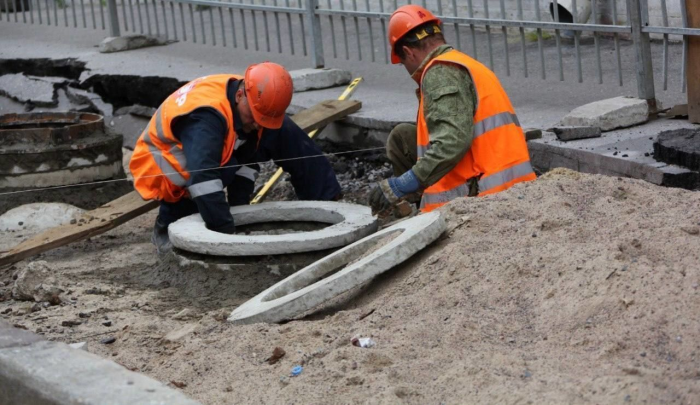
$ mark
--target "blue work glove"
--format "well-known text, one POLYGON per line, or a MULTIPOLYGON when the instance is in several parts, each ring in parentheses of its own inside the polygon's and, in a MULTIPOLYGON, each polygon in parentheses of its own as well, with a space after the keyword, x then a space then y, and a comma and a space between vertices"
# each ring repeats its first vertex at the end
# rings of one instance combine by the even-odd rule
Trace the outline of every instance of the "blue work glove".
POLYGON ((393 206, 399 201, 401 197, 416 191, 420 188, 420 183, 412 170, 409 170, 399 177, 394 177, 378 182, 371 191, 369 197, 369 204, 372 208, 373 212, 379 212, 387 209, 393 206))

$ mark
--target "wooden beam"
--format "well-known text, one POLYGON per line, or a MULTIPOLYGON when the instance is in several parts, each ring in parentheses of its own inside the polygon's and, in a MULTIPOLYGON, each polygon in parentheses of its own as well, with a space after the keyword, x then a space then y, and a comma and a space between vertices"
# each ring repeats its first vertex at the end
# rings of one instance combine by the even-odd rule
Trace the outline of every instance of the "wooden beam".
MULTIPOLYGON (((0 256, 0 266, 10 264, 49 250, 101 234, 151 210, 160 204, 156 201, 144 201, 137 192, 133 191, 107 204, 86 213, 73 224, 62 225, 48 230, 21 243, 0 256)), ((341 119, 361 109, 361 102, 352 100, 328 100, 320 103, 293 116, 292 120, 302 129, 307 132, 323 127, 333 121, 341 119)))
MULTIPOLYGON (((686 72, 687 82, 688 108, 688 118, 691 123, 700 123, 700 36, 689 36, 688 41, 688 48, 686 72)), ((685 3, 689 28, 700 28, 700 1, 696 0, 686 0, 685 3)))

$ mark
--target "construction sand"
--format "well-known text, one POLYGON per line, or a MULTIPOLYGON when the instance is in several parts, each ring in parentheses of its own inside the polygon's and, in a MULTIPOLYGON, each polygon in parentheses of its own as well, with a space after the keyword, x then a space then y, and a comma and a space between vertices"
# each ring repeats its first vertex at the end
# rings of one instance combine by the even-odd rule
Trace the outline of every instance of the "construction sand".
MULTIPOLYGON (((203 403, 496 403, 541 404, 700 403, 700 193, 655 186, 641 181, 555 170, 532 183, 520 184, 496 196, 456 201, 443 208, 451 231, 409 261, 309 317, 281 325, 233 326, 223 321, 231 310, 284 276, 261 269, 224 271, 177 265, 172 258, 159 262, 149 241, 154 212, 141 217, 103 235, 47 253, 34 260, 46 260, 63 292, 64 304, 17 316, 34 304, 9 299, 14 275, 26 267, 28 260, 0 272, 3 318, 53 339, 68 343, 88 341, 88 350, 174 386, 203 403), (371 337, 377 346, 363 349, 350 344, 352 336, 371 337), (287 353, 273 366, 265 361, 278 346, 287 353), (302 364, 302 374, 290 378, 291 368, 302 364), (117 338, 113 344, 100 344, 108 336, 117 338), (62 326, 64 321, 80 321, 80 325, 62 326)), ((17 234, 4 233, 0 242, 4 247, 20 241, 17 234)))

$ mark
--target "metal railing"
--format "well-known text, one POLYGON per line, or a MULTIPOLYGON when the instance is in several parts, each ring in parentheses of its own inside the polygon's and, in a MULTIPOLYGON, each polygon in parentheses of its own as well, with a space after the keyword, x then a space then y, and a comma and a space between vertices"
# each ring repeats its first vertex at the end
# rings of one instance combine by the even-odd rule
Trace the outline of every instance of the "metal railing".
MULTIPOLYGON (((639 97, 650 100, 655 98, 654 65, 661 66, 663 89, 668 90, 669 73, 676 65, 669 62, 680 46, 681 91, 686 91, 685 64, 688 36, 700 35, 700 29, 687 28, 685 0, 668 0, 680 5, 681 24, 671 25, 666 0, 660 0, 661 25, 650 25, 648 0, 572 0, 572 10, 578 10, 577 3, 591 2, 592 12, 591 22, 577 20, 579 12, 573 12, 563 20, 559 0, 421 0, 416 2, 432 10, 443 20, 445 34, 457 48, 482 61, 492 69, 510 76, 515 68, 527 79, 536 71, 541 79, 546 80, 555 65, 554 76, 561 81, 573 76, 579 82, 592 80, 602 85, 610 80, 622 86, 625 79, 623 64, 633 63, 639 97), (653 56, 651 35, 660 38, 661 55, 653 56), (603 8, 607 8, 607 25, 600 22, 603 8), (684 44, 675 46, 674 39, 684 44)), ((413 0, 188 0, 0 0, 0 22, 16 22, 104 30, 112 36, 137 33, 163 36, 168 39, 218 46, 310 56, 313 66, 324 67, 326 54, 334 58, 389 63, 387 37, 388 21, 394 9, 413 0)))

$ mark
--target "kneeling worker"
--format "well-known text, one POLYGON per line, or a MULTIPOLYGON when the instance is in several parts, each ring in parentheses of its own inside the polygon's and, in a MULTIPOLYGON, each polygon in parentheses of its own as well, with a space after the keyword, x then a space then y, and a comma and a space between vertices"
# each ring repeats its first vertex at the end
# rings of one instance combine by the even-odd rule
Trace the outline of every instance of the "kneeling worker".
POLYGON ((244 76, 220 74, 202 77, 190 82, 172 94, 163 102, 138 140, 129 165, 136 189, 145 200, 160 200, 159 214, 156 220, 152 239, 160 254, 171 249, 167 231, 168 225, 183 217, 199 212, 209 230, 229 234, 234 233, 235 226, 228 206, 248 204, 259 168, 257 162, 273 160, 289 173, 298 198, 305 200, 330 200, 339 198, 341 190, 330 164, 316 145, 285 113, 292 99, 293 85, 289 73, 280 65, 267 62, 249 66, 244 76))
POLYGON ((395 205, 400 198, 409 194, 422 191, 420 210, 426 213, 458 197, 481 196, 502 191, 519 182, 534 180, 536 176, 531 167, 525 137, 508 97, 494 73, 479 62, 446 44, 441 28, 441 21, 426 9, 415 5, 399 7, 392 15, 389 24, 389 39, 392 63, 401 63, 418 85, 419 108, 416 124, 400 124, 392 130, 387 143, 387 155, 392 163, 395 177, 379 182, 370 193, 370 204, 375 211, 381 211, 395 205))

